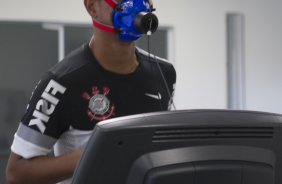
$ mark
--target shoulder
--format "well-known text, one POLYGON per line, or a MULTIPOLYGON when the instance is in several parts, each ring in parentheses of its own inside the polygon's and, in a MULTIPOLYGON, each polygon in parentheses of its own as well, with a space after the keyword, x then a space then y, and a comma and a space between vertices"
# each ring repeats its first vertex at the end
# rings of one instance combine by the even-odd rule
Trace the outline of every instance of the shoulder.
POLYGON ((160 70, 165 74, 163 75, 170 77, 174 82, 176 79, 176 72, 174 67, 168 60, 155 55, 151 53, 150 54, 146 51, 142 49, 137 47, 136 50, 137 57, 139 57, 141 61, 144 65, 144 67, 152 67, 158 70, 162 69, 160 70))
POLYGON ((88 44, 85 44, 73 51, 69 54, 61 61, 57 64, 50 68, 48 72, 51 73, 59 80, 75 72, 87 67, 87 66, 90 62, 92 58, 90 51, 87 45, 88 44))
POLYGON ((35 102, 41 99, 41 95, 47 91, 54 93, 62 93, 60 94, 56 94, 56 98, 66 98, 72 89, 76 87, 77 83, 81 80, 81 76, 83 76, 88 67, 88 65, 92 60, 91 55, 87 49, 87 45, 85 44, 80 47, 72 52, 68 55, 60 62, 55 65, 43 74, 34 91, 33 92, 32 96, 35 102), (59 96, 64 95, 61 97, 59 96))
POLYGON ((155 55, 144 50, 138 47, 136 47, 136 52, 138 56, 145 60, 149 60, 149 55, 151 59, 151 61, 155 61, 159 62, 163 64, 169 65, 173 66, 172 65, 168 60, 155 55))

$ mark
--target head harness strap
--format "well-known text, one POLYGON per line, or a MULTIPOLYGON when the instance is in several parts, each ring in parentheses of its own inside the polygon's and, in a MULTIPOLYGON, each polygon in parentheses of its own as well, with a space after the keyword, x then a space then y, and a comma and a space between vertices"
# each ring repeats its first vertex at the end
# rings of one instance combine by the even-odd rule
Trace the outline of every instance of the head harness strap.
MULTIPOLYGON (((110 26, 102 23, 94 19, 93 22, 93 26, 104 31, 111 33, 115 33, 118 31, 112 26, 110 26)), ((116 7, 117 3, 115 0, 104 0, 110 7, 114 9, 116 7)))
POLYGON ((115 7, 118 3, 114 0, 105 0, 105 1, 110 7, 114 9, 115 7))
POLYGON ((93 26, 104 31, 111 33, 115 33, 118 31, 113 27, 108 25, 102 24, 104 23, 98 22, 98 21, 94 19, 93 22, 93 26))

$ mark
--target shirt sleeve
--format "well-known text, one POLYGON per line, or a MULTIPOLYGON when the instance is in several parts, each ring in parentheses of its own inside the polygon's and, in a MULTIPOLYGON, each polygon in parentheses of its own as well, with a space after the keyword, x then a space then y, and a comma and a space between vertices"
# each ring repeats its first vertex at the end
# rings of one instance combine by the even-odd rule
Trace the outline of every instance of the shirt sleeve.
POLYGON ((36 87, 32 95, 26 111, 20 123, 17 131, 14 136, 14 140, 10 149, 15 153, 27 159, 37 156, 43 155, 47 155, 51 151, 53 146, 62 133, 68 128, 66 122, 67 105, 66 94, 67 89, 55 76, 50 73, 46 73, 46 74, 41 80, 36 87))
POLYGON ((172 66, 174 65, 170 65, 168 68, 168 70, 166 72, 166 78, 168 82, 169 86, 168 86, 170 93, 170 97, 168 105, 168 110, 172 110, 172 106, 174 106, 174 100, 173 102, 174 98, 175 91, 176 81, 176 72, 174 67, 172 66))

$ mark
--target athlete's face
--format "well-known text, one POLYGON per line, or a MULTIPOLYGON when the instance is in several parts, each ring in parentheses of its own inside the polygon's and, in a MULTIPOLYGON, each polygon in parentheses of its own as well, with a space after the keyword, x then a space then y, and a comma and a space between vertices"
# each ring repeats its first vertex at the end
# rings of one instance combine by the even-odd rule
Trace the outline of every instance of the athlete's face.
MULTIPOLYGON (((112 17, 113 12, 114 10, 104 1, 106 0, 85 0, 88 1, 92 1, 94 6, 94 13, 93 15, 89 14, 91 15, 93 19, 95 19, 100 22, 104 24, 113 26, 112 17)), ((123 1, 121 0, 116 0, 117 3, 121 3, 123 1)), ((153 4, 152 0, 149 0, 150 5, 154 5, 153 4)))
POLYGON ((84 4, 89 14, 92 18, 93 19, 95 19, 102 23, 107 24, 111 24, 111 16, 113 9, 107 5, 105 1, 103 0, 84 0, 84 4))
POLYGON ((96 2, 97 2, 95 6, 96 6, 96 17, 94 17, 95 19, 104 24, 109 25, 113 25, 112 21, 112 17, 113 9, 103 0, 96 0, 96 2))

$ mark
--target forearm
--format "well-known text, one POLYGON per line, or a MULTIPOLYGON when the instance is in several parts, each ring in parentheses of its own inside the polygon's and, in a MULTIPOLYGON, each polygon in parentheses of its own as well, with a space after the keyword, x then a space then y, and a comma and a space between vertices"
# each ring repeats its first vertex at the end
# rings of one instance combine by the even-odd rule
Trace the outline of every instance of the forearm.
POLYGON ((10 183, 19 183, 23 184, 26 183, 31 184, 36 183, 36 184, 40 183, 42 184, 55 183, 71 177, 72 177, 76 166, 79 160, 81 155, 81 151, 77 151, 58 157, 45 157, 47 156, 36 157, 28 160, 21 158, 16 161, 7 168, 7 174, 11 174, 10 178, 10 183))

